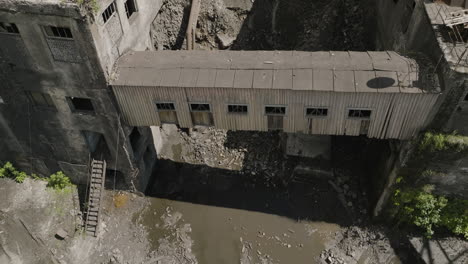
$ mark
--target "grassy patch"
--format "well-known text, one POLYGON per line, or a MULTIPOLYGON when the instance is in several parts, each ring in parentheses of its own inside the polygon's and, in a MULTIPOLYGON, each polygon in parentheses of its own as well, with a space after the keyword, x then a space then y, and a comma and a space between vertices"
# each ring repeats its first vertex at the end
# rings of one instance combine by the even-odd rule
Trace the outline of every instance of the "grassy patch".
POLYGON ((458 135, 454 133, 452 134, 444 134, 440 133, 426 132, 423 136, 418 146, 418 151, 421 153, 430 153, 446 151, 462 152, 463 151, 468 150, 468 137, 458 135))

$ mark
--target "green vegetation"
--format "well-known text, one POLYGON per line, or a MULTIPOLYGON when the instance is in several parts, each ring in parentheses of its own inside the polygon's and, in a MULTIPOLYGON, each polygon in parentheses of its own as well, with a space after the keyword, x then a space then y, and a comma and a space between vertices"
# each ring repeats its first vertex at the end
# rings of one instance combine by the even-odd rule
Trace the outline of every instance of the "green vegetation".
POLYGON ((448 199, 443 196, 438 196, 431 193, 433 186, 427 185, 420 188, 411 188, 404 190, 396 189, 393 199, 393 214, 399 225, 403 223, 417 226, 425 230, 425 235, 430 238, 434 233, 434 227, 444 227, 458 235, 462 235, 468 239, 468 201, 459 199, 448 199))
POLYGON ((451 134, 445 134, 429 132, 426 132, 423 136, 419 144, 418 149, 420 153, 430 153, 444 151, 448 151, 446 150, 458 152, 464 151, 468 149, 468 137, 457 135, 455 133, 451 134))
POLYGON ((24 172, 18 171, 10 162, 6 162, 3 167, 0 168, 0 178, 9 178, 14 180, 19 183, 21 183, 29 176, 24 172))
POLYGON ((99 5, 97 1, 98 0, 75 0, 76 3, 81 6, 88 10, 93 11, 91 12, 97 13, 99 10, 99 5))
POLYGON ((35 180, 44 180, 48 182, 47 187, 49 187, 58 190, 62 190, 72 185, 70 180, 64 173, 60 171, 53 174, 48 178, 42 178, 33 173, 33 174, 29 175, 24 172, 17 170, 10 162, 6 162, 3 167, 0 167, 0 178, 9 178, 14 180, 19 183, 24 183, 25 179, 29 177, 35 180))
POLYGON ((70 181, 70 180, 63 172, 59 171, 54 174, 50 175, 50 176, 47 181, 48 181, 47 187, 50 187, 54 189, 60 189, 58 190, 64 189, 67 187, 72 186, 72 184, 70 181))

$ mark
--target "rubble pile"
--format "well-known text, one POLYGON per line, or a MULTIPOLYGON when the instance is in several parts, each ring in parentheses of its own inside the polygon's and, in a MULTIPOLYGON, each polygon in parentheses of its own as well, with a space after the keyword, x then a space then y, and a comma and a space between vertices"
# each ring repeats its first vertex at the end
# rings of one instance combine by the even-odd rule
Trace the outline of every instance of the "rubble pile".
POLYGON ((336 264, 374 263, 392 263, 392 260, 395 256, 395 252, 391 245, 389 240, 386 236, 383 231, 376 229, 375 230, 363 229, 359 227, 353 226, 337 232, 334 240, 330 245, 330 247, 323 251, 320 256, 320 263, 336 264))
POLYGON ((179 131, 187 146, 193 149, 192 154, 183 157, 186 162, 194 164, 205 164, 211 167, 215 167, 237 171, 238 174, 246 176, 246 180, 245 184, 251 185, 264 184, 269 187, 275 187, 287 184, 288 177, 284 177, 292 173, 292 158, 283 155, 282 145, 284 140, 280 134, 276 132, 229 131, 208 127, 197 127, 189 134, 179 131))
MULTIPOLYGON (((300 50, 309 51, 332 50, 347 50, 362 51, 374 49, 373 37, 371 36, 372 14, 372 2, 368 0, 350 0, 346 1, 338 0, 319 0, 315 1, 305 0, 236 0, 202 0, 197 24, 196 37, 196 49, 207 50, 229 49, 236 50, 300 50)), ((185 49, 183 43, 190 10, 190 0, 165 0, 163 7, 152 24, 152 39, 156 49, 185 49)))

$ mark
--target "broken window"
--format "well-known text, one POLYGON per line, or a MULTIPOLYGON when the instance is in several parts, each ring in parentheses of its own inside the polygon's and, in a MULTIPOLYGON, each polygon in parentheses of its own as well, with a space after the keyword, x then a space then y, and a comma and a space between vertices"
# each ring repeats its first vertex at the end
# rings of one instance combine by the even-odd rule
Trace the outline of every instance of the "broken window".
POLYGON ((282 106, 266 106, 265 109, 265 113, 268 115, 285 115, 286 111, 286 107, 282 106))
POLYGON ((210 112, 210 106, 209 104, 205 104, 191 103, 190 106, 190 110, 194 112, 210 112))
POLYGON ((73 37, 70 29, 66 27, 65 27, 46 26, 44 28, 45 32, 48 37, 65 38, 72 39, 73 37))
POLYGON ((112 16, 115 13, 116 9, 115 2, 112 2, 104 11, 102 14, 102 17, 105 24, 112 16))
POLYGON ((326 108, 306 108, 306 116, 309 117, 326 117, 328 114, 328 109, 326 108))
POLYGON ((371 110, 357 109, 349 109, 348 116, 350 118, 368 119, 370 119, 371 113, 372 112, 371 110))
POLYGON ((138 144, 142 135, 140 133, 137 127, 134 127, 132 131, 129 136, 130 140, 130 143, 134 152, 138 151, 137 150, 138 144))
POLYGON ((85 98, 71 97, 67 97, 67 100, 72 111, 73 112, 85 112, 90 113, 90 112, 94 113, 94 107, 92 103, 91 99, 85 98))
POLYGON ((44 93, 33 91, 26 91, 26 95, 28 98, 31 104, 35 105, 33 106, 48 108, 55 108, 55 106, 52 99, 50 95, 44 93))
POLYGON ((157 110, 160 111, 173 111, 175 110, 175 106, 174 103, 156 103, 157 110))
POLYGON ((229 105, 228 106, 228 113, 239 114, 247 114, 248 112, 248 107, 247 105, 235 104, 231 104, 229 105))
POLYGON ((128 0, 123 4, 125 5, 125 9, 127 17, 128 18, 130 18, 134 12, 135 13, 137 11, 136 6, 135 0, 128 0))
POLYGON ((0 32, 2 33, 6 33, 19 34, 19 31, 17 27, 14 23, 10 23, 0 22, 0 32))

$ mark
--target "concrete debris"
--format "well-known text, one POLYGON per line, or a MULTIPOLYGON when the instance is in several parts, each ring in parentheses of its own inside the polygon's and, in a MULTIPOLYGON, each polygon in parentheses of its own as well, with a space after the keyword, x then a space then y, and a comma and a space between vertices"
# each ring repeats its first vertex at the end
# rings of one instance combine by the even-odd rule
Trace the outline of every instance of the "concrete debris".
POLYGON ((67 238, 68 234, 63 228, 61 228, 57 230, 56 235, 55 235, 58 239, 63 240, 67 238))

